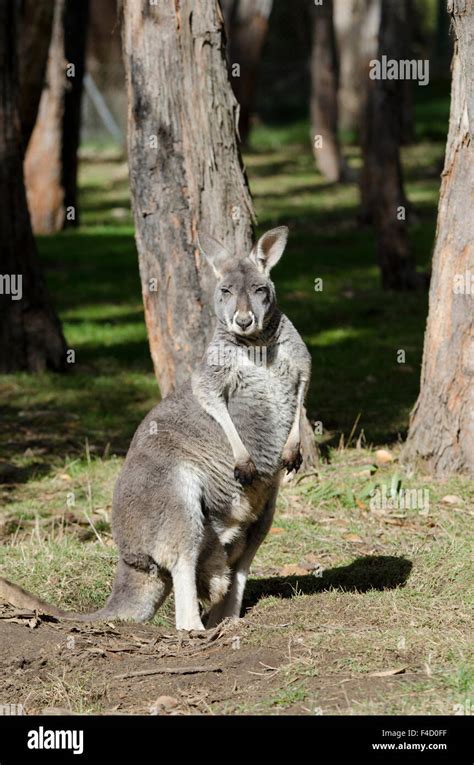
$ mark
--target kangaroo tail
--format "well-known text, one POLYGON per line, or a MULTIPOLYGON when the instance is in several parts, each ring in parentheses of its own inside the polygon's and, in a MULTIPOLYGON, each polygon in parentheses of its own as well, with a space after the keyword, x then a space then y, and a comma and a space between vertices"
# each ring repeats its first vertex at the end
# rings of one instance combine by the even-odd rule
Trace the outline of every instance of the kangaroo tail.
POLYGON ((28 592, 21 587, 11 582, 7 579, 0 577, 0 601, 6 602, 20 609, 37 610, 49 615, 60 618, 69 616, 68 612, 62 610, 52 605, 28 592))
POLYGON ((101 621, 111 618, 138 621, 146 621, 152 618, 171 590, 171 578, 162 572, 153 575, 130 566, 119 558, 116 575, 112 592, 104 607, 89 613, 80 613, 64 610, 50 604, 4 578, 0 577, 0 601, 6 602, 20 609, 35 610, 60 619, 86 622, 101 621))

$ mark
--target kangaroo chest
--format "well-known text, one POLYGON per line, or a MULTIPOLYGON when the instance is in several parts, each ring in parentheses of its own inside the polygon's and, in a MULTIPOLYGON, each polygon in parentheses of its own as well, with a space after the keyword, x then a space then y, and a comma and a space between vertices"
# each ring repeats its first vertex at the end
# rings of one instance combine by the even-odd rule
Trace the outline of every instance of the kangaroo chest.
MULTIPOLYGON (((256 349, 262 351, 259 355, 248 353, 240 354, 230 376, 228 391, 228 406, 229 412, 243 442, 249 451, 259 471, 263 474, 270 475, 277 471, 282 451, 295 416, 297 401, 298 375, 283 345, 268 348, 256 349)), ((244 350, 255 351, 251 348, 244 350)))

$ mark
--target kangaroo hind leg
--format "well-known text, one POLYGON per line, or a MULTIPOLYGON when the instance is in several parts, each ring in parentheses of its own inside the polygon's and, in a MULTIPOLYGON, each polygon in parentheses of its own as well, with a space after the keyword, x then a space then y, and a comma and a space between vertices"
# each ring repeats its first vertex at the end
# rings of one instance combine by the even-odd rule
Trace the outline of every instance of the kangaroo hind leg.
POLYGON ((97 620, 112 618, 142 622, 152 619, 158 609, 166 599, 171 590, 171 576, 159 569, 144 570, 130 565, 120 558, 118 564, 112 592, 104 608, 92 614, 85 614, 80 617, 82 621, 97 620))
POLYGON ((205 520, 202 507, 202 498, 203 492, 201 479, 190 466, 181 465, 177 473, 174 488, 174 514, 175 524, 173 544, 175 551, 175 558, 170 568, 173 581, 176 625, 177 630, 204 630, 201 618, 198 588, 198 582, 200 578, 200 560, 206 537, 205 520))

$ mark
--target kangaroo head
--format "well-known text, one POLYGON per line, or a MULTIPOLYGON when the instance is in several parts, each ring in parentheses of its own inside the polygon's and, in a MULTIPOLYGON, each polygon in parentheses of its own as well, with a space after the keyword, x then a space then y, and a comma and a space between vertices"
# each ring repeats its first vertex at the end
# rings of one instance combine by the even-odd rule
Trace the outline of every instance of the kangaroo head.
POLYGON ((266 232, 256 243, 249 254, 244 256, 236 256, 229 253, 224 246, 210 236, 203 234, 199 236, 199 248, 210 264, 217 278, 217 283, 214 299, 215 312, 218 320, 235 336, 251 339, 266 327, 274 311, 276 304, 275 288, 269 276, 271 270, 281 258, 287 242, 288 229, 285 225, 266 232))

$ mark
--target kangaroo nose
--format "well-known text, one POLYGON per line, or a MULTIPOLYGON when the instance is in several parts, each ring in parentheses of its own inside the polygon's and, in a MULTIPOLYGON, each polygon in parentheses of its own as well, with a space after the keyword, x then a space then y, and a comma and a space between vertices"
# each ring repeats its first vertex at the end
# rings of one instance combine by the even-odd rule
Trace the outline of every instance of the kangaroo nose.
POLYGON ((252 321, 252 316, 248 315, 244 317, 239 317, 239 315, 236 319, 236 324, 243 330, 245 330, 251 325, 252 321))

